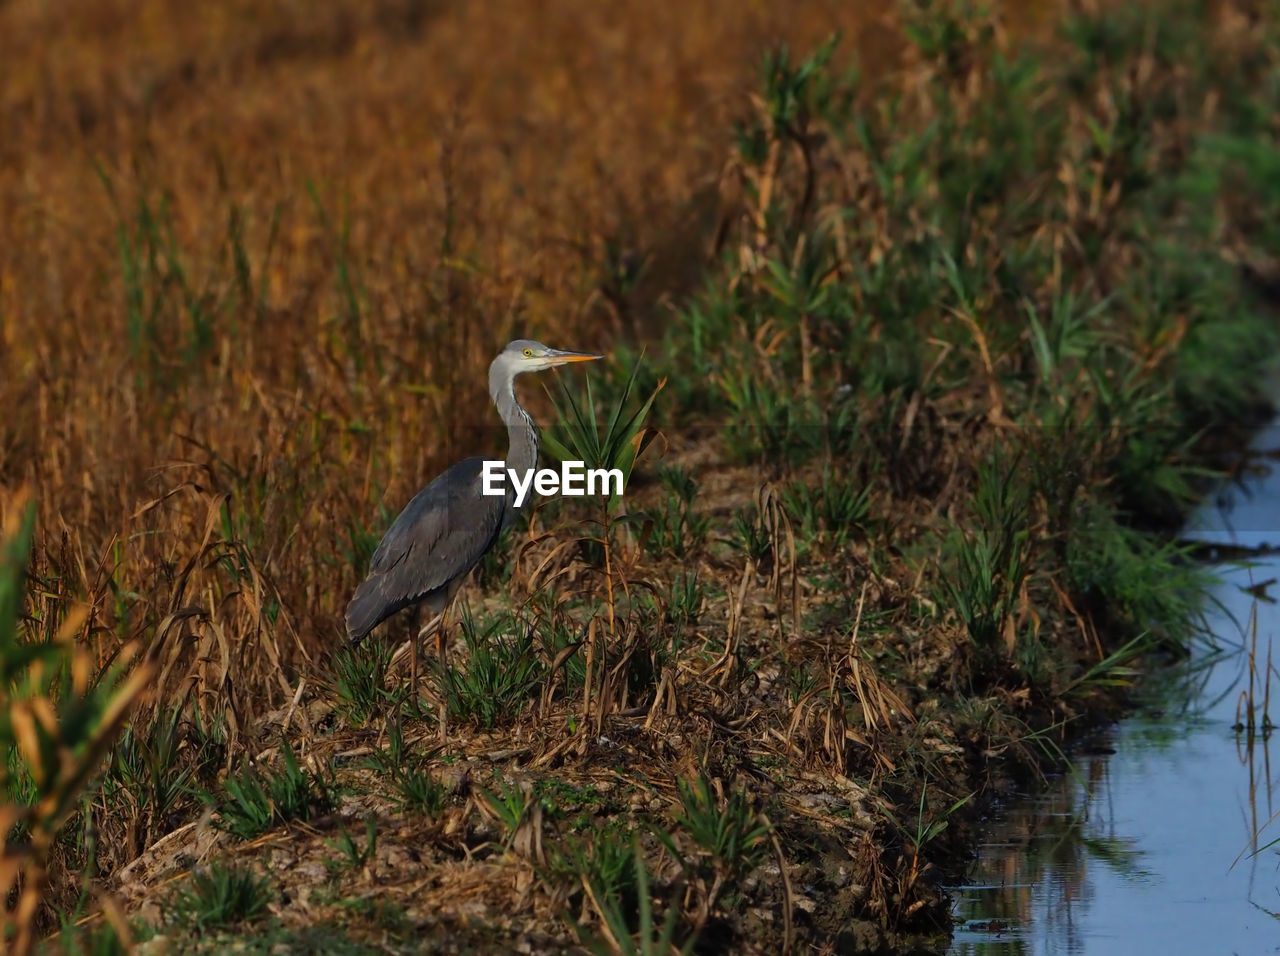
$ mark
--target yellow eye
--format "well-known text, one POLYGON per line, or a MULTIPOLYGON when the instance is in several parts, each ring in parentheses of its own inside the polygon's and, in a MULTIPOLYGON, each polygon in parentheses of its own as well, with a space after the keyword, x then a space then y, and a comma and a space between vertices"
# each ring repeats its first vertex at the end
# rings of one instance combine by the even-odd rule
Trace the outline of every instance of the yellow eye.
POLYGON ((526 357, 532 357, 532 350, 526 347, 523 351, 523 355, 526 357))

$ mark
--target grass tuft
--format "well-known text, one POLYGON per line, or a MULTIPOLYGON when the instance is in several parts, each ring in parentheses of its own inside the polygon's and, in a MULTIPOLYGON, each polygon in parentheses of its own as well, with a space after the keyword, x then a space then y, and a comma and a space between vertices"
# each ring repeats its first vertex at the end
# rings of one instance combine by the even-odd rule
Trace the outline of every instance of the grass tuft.
POLYGON ((219 861, 193 872, 186 886, 177 892, 168 918, 173 925, 198 936, 210 931, 233 928, 259 919, 265 915, 276 894, 269 878, 256 874, 252 870, 233 866, 219 861))
POLYGON ((317 813, 332 808, 333 796, 327 785, 317 777, 301 768, 290 744, 286 740, 282 746, 282 763, 277 770, 264 772, 250 766, 224 781, 224 797, 219 808, 222 828, 242 840, 249 840, 260 835, 278 824, 295 820, 306 821, 317 813))

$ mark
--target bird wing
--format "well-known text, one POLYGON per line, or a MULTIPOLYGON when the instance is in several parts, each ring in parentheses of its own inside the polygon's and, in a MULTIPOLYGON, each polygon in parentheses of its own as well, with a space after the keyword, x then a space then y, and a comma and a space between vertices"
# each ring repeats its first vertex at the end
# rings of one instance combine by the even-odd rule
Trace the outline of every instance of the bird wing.
POLYGON ((420 601, 468 573, 492 545, 501 529, 506 503, 505 495, 483 495, 481 456, 460 461, 431 482, 412 499, 388 529, 373 556, 367 578, 360 585, 347 608, 346 621, 349 639, 359 641, 381 622, 398 611, 420 601))

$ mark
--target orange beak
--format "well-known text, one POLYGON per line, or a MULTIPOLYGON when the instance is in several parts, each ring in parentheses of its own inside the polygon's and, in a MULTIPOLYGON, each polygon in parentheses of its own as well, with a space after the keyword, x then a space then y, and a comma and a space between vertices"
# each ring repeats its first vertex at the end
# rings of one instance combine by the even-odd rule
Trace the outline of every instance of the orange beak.
POLYGON ((558 350, 549 350, 549 354, 545 357, 556 365, 596 360, 602 358, 602 355, 558 350))

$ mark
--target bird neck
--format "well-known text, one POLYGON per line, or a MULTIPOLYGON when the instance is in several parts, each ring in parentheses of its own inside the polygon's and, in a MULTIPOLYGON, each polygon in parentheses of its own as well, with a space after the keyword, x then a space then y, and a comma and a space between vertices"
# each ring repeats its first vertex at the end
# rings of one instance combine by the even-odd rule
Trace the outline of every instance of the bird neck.
POLYGON ((490 368, 490 393, 501 418, 508 427, 509 447, 505 466, 522 474, 537 466, 539 444, 538 432, 534 421, 518 402, 514 392, 514 377, 496 360, 490 368))

